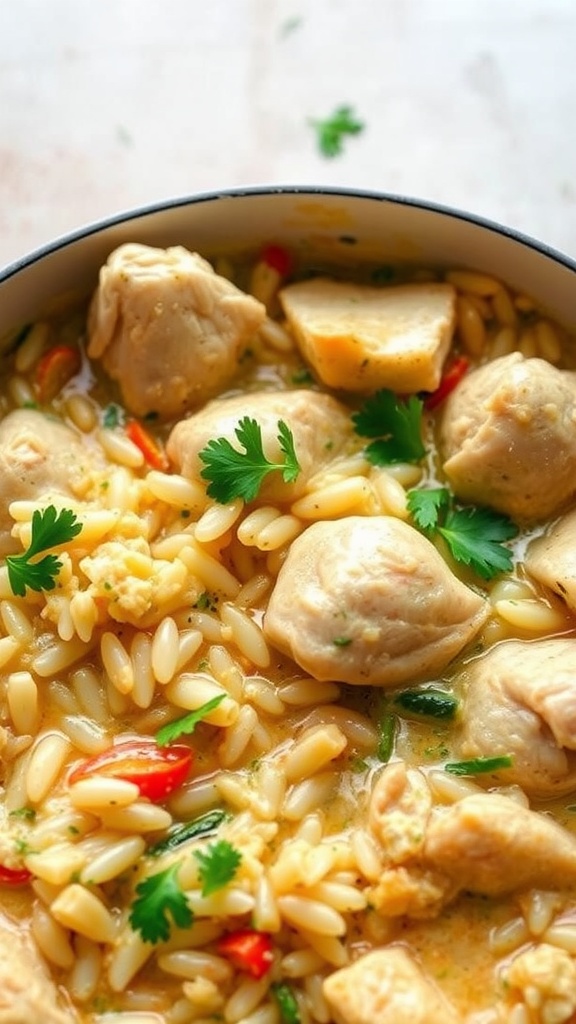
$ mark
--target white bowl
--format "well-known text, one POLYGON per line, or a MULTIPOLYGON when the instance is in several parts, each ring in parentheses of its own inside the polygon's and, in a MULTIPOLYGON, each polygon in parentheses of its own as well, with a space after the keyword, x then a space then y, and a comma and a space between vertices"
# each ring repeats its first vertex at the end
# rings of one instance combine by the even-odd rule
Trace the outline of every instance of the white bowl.
POLYGON ((0 271, 0 337, 12 326, 30 321, 42 313, 46 305, 64 293, 90 290, 94 286, 97 272, 111 250, 124 241, 133 241, 162 246, 180 243, 209 257, 219 253, 256 252, 264 243, 276 241, 303 252, 308 259, 354 264, 362 261, 469 267, 491 273, 530 295, 568 329, 576 329, 576 262, 532 239, 468 213, 409 198, 385 194, 319 187, 293 186, 240 189, 176 199, 118 215, 83 228, 52 243, 0 271))

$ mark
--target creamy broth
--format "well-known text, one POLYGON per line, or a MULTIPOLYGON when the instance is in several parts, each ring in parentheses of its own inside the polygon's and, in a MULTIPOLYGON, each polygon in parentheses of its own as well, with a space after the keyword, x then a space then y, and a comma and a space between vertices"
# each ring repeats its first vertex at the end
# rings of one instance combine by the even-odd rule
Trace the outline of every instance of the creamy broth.
MULTIPOLYGON (((323 282, 329 272, 289 267, 285 253, 246 266, 217 261, 218 296, 198 299, 194 315, 214 351, 187 368, 170 363, 183 321, 169 328, 162 351, 163 318, 181 313, 186 259, 134 248, 118 278, 104 274, 91 305, 15 332, 4 363, 0 444, 5 482, 0 581, 3 802, 0 860, 3 913, 1 948, 16 933, 29 939, 48 968, 39 995, 25 982, 0 997, 0 1023, 19 1005, 28 1021, 91 1024, 208 1024, 368 1024, 439 1019, 470 1024, 558 1024, 575 1019, 576 733, 571 733, 570 674, 576 623, 566 592, 569 558, 556 581, 526 550, 571 511, 576 485, 539 515, 526 482, 526 509, 507 516, 499 550, 510 552, 509 566, 484 573, 462 561, 443 535, 417 524, 408 493, 442 488, 458 510, 494 504, 488 484, 484 502, 454 495, 445 467, 451 402, 478 369, 519 354, 545 362, 571 401, 573 342, 524 296, 481 274, 369 267, 343 301, 362 318, 374 290, 423 287, 421 319, 427 328, 431 293, 448 308, 438 383, 399 391, 371 378, 337 326, 332 340, 321 310, 306 340, 290 302, 293 283, 323 282), (269 461, 279 465, 255 497, 207 494, 208 447, 225 436, 239 449, 237 427, 246 415, 262 427, 269 461), (372 435, 354 429, 366 402, 385 389, 401 413, 409 396, 417 397, 416 431, 423 451, 376 463, 366 453, 371 440, 395 438, 388 421, 372 435), (345 549, 383 520, 390 531, 383 565, 358 579, 345 549), (287 447, 269 445, 269 422, 288 426, 301 476, 283 480, 287 447), (352 385, 322 383, 331 346, 342 346, 352 385), (159 290, 143 314, 138 294, 121 291, 133 267, 159 290), (142 385, 135 348, 157 329, 152 351, 159 368, 142 385), (483 673, 484 659, 503 649, 518 652, 518 681, 505 663, 483 673), (405 576, 383 599, 379 579, 400 555, 405 576), (324 573, 333 612, 302 596, 324 573), (34 550, 35 529, 53 515, 62 529, 34 550), (554 664, 538 660, 530 676, 529 656, 554 639, 554 664), (448 835, 470 806, 469 843, 448 835), (218 319, 227 302, 242 310, 243 327, 218 319), (370 953, 391 951, 399 957, 371 967, 370 953), (409 567, 403 545, 426 544, 409 567), (48 555, 35 590, 29 570, 48 555), (123 310, 111 324, 109 288, 123 310), (319 538, 296 565, 306 536, 319 538), (399 993, 407 985, 414 1003, 402 1007, 399 993), (417 701, 438 691, 434 708, 417 701), (374 1005, 357 994, 377 989, 374 1005), (288 405, 260 403, 262 393, 288 405), (230 350, 218 348, 231 329, 230 350), (329 640, 321 632, 334 614, 329 640)), ((557 443, 560 461, 576 442, 576 413, 557 443)), ((531 381, 524 386, 526 431, 540 413, 530 409, 531 381)), ((557 408, 546 390, 542 402, 556 431, 557 408)), ((543 476, 546 501, 557 486, 543 476)), ((486 522, 474 534, 486 540, 486 522)))

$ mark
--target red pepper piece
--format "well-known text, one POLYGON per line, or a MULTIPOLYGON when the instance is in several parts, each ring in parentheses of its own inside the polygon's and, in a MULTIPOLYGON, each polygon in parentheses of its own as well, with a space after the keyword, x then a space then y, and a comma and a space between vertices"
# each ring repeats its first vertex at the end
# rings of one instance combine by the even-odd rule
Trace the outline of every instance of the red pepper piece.
POLYGON ((249 929, 242 929, 229 933, 218 940, 217 949, 219 954, 226 957, 239 969, 249 974, 256 979, 262 978, 272 966, 273 957, 271 936, 267 933, 249 929))
POLYGON ((447 369, 441 381, 439 386, 434 392, 430 393, 424 401, 425 408, 430 411, 436 408, 443 402, 459 383, 469 368, 469 361, 465 356, 460 356, 455 359, 447 369))

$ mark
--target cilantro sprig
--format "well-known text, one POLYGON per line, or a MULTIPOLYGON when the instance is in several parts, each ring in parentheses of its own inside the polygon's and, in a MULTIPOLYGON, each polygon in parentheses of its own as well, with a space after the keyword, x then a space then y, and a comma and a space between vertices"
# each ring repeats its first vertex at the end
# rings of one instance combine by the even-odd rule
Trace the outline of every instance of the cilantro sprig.
POLYGON ((197 709, 184 716, 166 724, 156 734, 155 738, 158 746, 162 747, 168 745, 184 735, 190 735, 195 729, 196 725, 200 722, 209 714, 218 707, 225 698, 227 694, 219 694, 202 705, 197 709))
POLYGON ((472 507, 456 507, 448 488, 436 488, 428 490, 412 490, 408 492, 408 507, 416 526, 429 536, 439 534, 445 541, 455 561, 470 567, 483 579, 489 580, 500 573, 511 569, 513 562, 513 553, 504 543, 518 535, 518 527, 506 516, 486 508, 472 507))
POLYGON ((68 542, 80 533, 83 525, 77 521, 75 513, 68 509, 57 510, 52 504, 42 510, 36 509, 32 516, 30 545, 22 554, 6 556, 6 562, 10 587, 16 596, 25 596, 26 588, 36 591, 51 590, 55 588, 56 578, 63 564, 55 554, 46 555, 38 561, 33 560, 44 551, 68 542))
POLYGON ((422 439, 422 419, 423 401, 413 395, 405 401, 388 389, 382 389, 366 400, 362 406, 352 417, 356 433, 362 437, 375 439, 365 449, 366 458, 374 465, 385 465, 402 462, 419 462, 425 457, 426 451, 422 439))
POLYGON ((290 483, 296 480, 301 468, 296 455, 292 432, 283 420, 279 420, 277 437, 284 459, 276 463, 269 461, 264 454, 261 427, 255 419, 247 416, 241 418, 235 430, 235 435, 243 450, 239 450, 225 437, 210 440, 198 454, 205 467, 200 475, 208 481, 207 493, 219 503, 226 504, 239 497, 248 502, 256 498, 266 477, 273 471, 281 471, 284 482, 290 483))
POLYGON ((178 879, 181 862, 176 862, 166 869, 147 877, 136 886, 136 898, 131 907, 129 918, 131 927, 140 934, 144 942, 155 944, 169 939, 172 923, 181 928, 188 928, 193 922, 193 914, 178 879))
POLYGON ((317 142, 320 152, 324 157, 333 158, 341 154, 343 150, 344 137, 348 135, 355 136, 364 130, 364 123, 358 119, 352 107, 348 105, 343 105, 336 108, 329 117, 322 119, 310 119, 310 123, 316 133, 317 142))
POLYGON ((195 850, 193 854, 199 864, 198 873, 202 884, 201 893, 203 897, 208 896, 224 887, 234 878, 242 860, 242 855, 233 845, 226 840, 220 840, 211 844, 204 850, 195 850))

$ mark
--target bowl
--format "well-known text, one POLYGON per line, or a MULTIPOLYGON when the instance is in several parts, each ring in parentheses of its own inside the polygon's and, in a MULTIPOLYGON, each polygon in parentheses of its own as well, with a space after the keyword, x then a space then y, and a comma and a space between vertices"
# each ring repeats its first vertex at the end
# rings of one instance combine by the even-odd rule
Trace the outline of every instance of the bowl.
POLYGON ((344 263, 380 260, 384 263, 410 262, 425 265, 466 266, 498 276, 515 288, 524 290, 569 329, 576 325, 576 306, 573 300, 575 261, 540 242, 472 214, 412 198, 361 191, 304 187, 235 189, 167 201, 111 217, 63 237, 0 270, 0 336, 14 325, 34 318, 63 291, 80 293, 94 286, 97 272, 111 250, 126 240, 161 246, 181 244, 213 257, 221 253, 251 253, 272 239, 302 252, 307 260, 317 259, 344 263))
MULTIPOLYGON (((409 1024, 416 1004, 427 1008, 417 1019, 492 1024, 504 1019, 528 1020, 535 996, 562 1003, 553 978, 574 977, 573 905, 562 887, 576 879, 576 841, 569 826, 576 784, 575 741, 560 705, 567 679, 573 679, 576 594, 567 612, 561 583, 546 565, 534 586, 512 573, 510 548, 491 553, 490 582, 478 554, 472 567, 437 535, 435 548, 406 492, 423 480, 434 489, 434 466, 419 449, 394 471, 372 464, 364 447, 326 444, 326 420, 307 420, 311 391, 302 390, 292 424, 311 433, 326 475, 307 492, 272 491, 248 513, 239 495, 212 497, 197 464, 189 473, 171 435, 174 474, 160 458, 169 427, 139 410, 126 420, 100 369, 83 365, 79 389, 49 394, 40 431, 86 474, 81 490, 13 503, 6 533, 20 551, 34 536, 34 516, 69 516, 62 559, 32 597, 0 564, 1 678, 15 735, 1 738, 17 769, 7 769, 4 824, 16 841, 16 857, 6 865, 7 838, 0 855, 3 912, 26 916, 29 881, 37 877, 33 933, 53 976, 37 997, 23 970, 38 957, 22 929, 14 952, 23 1020, 74 1021, 63 993, 70 987, 86 1024, 137 1020, 158 1024, 203 1019, 332 1024, 409 1024), (415 596, 384 616, 393 646, 406 621, 441 631, 444 595, 452 595, 448 645, 424 673, 395 653, 401 674, 379 687, 353 659, 356 606, 333 627, 329 669, 309 668, 289 622, 312 563, 329 588, 356 580, 357 565, 377 587, 396 556, 410 566, 398 588, 415 596), (468 732, 455 738, 464 701, 483 689, 482 656, 495 652, 495 673, 518 712, 497 751, 485 743, 501 720, 473 700, 468 732), (554 701, 514 691, 534 678, 523 669, 526 646, 536 652, 539 682, 557 658, 561 664, 559 718, 554 701), (542 770, 518 744, 516 720, 546 747, 542 770), (385 526, 387 567, 374 574, 368 548, 379 559, 385 526), (537 814, 522 800, 523 771, 531 772, 532 797, 537 814), (292 579, 283 572, 297 545, 304 553, 292 579), (284 541, 261 538, 281 520, 284 541), (47 690, 53 719, 39 721, 47 690), (348 528, 359 541, 347 561, 348 528), (58 854, 46 822, 54 813, 58 854), (293 731, 288 738, 277 727, 287 716, 293 731), (151 577, 159 581, 151 598, 144 590, 151 577), (410 756, 422 771, 405 769, 410 756), (37 728, 42 740, 26 746, 37 728)), ((74 307, 89 296, 110 253, 124 243, 186 247, 217 263, 254 261, 265 246, 279 245, 313 271, 387 276, 390 266, 470 270, 489 277, 488 292, 456 299, 453 282, 431 284, 489 319, 495 278, 507 285, 503 324, 514 299, 524 324, 547 347, 576 332, 576 261, 528 237, 465 212, 401 196, 305 186, 239 189, 178 199, 123 213, 65 236, 0 271, 0 349, 17 367, 9 385, 12 405, 35 405, 31 376, 45 354, 40 345, 18 363, 21 326, 74 307)), ((249 383, 280 381, 290 391, 299 357, 282 327, 270 347, 287 368, 284 377, 263 357, 249 383)), ((340 386, 323 395, 327 417, 345 417, 344 437, 364 397, 340 386)), ((491 510, 474 528, 513 544, 516 528, 491 510)), ((373 617, 358 644, 379 643, 380 620, 373 617)), ((16 933, 0 913, 0 952, 16 933)), ((219 418, 202 449, 204 466, 223 422, 219 418)), ((417 404, 447 397, 419 384, 417 404)), ((23 438, 24 455, 34 459, 43 439, 23 438)), ((515 551, 520 561, 533 533, 528 525, 515 551)), ((11 980, 0 956, 0 994, 11 980)), ((234 406, 238 433, 246 395, 234 406)), ((466 534, 466 494, 458 522, 466 534)), ((72 337, 80 365, 78 319, 72 337)), ((573 473, 562 494, 574 498, 573 473)), ((364 589, 350 584, 361 606, 364 589)), ((431 439, 437 413, 425 423, 431 439)))

